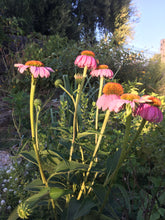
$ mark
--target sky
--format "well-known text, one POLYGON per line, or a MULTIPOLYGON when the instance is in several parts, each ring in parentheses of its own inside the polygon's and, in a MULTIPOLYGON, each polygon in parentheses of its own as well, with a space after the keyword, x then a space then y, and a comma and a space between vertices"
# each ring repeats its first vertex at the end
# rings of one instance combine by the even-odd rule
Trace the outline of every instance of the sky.
POLYGON ((134 0, 132 1, 134 5, 134 6, 140 15, 140 17, 138 23, 135 23, 134 26, 133 31, 135 32, 134 35, 134 39, 129 42, 129 45, 136 49, 147 51, 153 53, 160 53, 160 41, 161 39, 165 39, 165 0, 134 0))

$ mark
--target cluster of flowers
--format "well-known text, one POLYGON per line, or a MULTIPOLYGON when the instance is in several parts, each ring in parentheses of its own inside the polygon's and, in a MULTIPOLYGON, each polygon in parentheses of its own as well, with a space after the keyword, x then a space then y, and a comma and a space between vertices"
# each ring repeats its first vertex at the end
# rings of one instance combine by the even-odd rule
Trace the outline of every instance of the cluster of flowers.
MULTIPOLYGON (((157 123, 163 121, 163 115, 159 107, 161 106, 161 102, 158 98, 146 95, 141 97, 135 94, 124 94, 123 88, 121 84, 112 82, 108 82, 103 89, 103 96, 99 97, 96 103, 98 108, 104 111, 108 109, 111 111, 118 112, 128 103, 131 105, 132 111, 134 116, 140 115, 143 118, 148 121, 157 123)), ((110 79, 114 78, 113 77, 113 72, 109 69, 107 65, 97 65, 97 61, 95 58, 95 54, 91 51, 86 50, 80 53, 82 54, 76 57, 74 64, 81 68, 87 67, 90 71, 91 69, 90 75, 93 77, 106 77, 110 79)), ((48 67, 44 67, 43 63, 39 61, 32 60, 25 63, 25 65, 21 64, 15 64, 15 67, 18 67, 18 71, 22 74, 25 70, 29 69, 35 79, 39 76, 42 77, 46 77, 46 78, 50 76, 50 72, 54 72, 53 68, 48 67)), ((79 75, 78 78, 82 78, 79 75)))
MULTIPOLYGON (((122 85, 118 83, 110 82, 104 86, 103 91, 103 96, 99 97, 96 103, 96 104, 98 108, 103 110, 104 111, 108 109, 117 113, 118 112, 127 104, 129 103, 131 106, 134 117, 135 116, 139 115, 144 119, 150 122, 154 122, 157 123, 162 121, 163 119, 163 115, 160 109, 158 108, 161 106, 161 102, 158 98, 147 95, 141 97, 135 94, 124 94, 124 91, 122 85)), ((95 54, 91 51, 84 51, 76 58, 75 63, 79 68, 82 68, 86 66, 89 68, 87 69, 91 69, 93 70, 89 73, 94 77, 98 77, 98 76, 102 77, 106 77, 110 79, 113 78, 113 73, 110 69, 109 70, 107 65, 101 65, 97 66, 97 62, 95 59, 95 54)))

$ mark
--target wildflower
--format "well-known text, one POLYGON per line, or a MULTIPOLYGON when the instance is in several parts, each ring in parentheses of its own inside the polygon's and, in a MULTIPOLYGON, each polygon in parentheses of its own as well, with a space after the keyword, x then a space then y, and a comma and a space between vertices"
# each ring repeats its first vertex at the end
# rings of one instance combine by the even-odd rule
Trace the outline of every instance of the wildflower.
POLYGON ((94 57, 95 57, 95 55, 92 51, 84 50, 86 51, 82 51, 81 54, 82 55, 77 56, 77 57, 74 63, 76 65, 80 68, 84 68, 86 65, 88 69, 96 69, 97 65, 97 63, 94 57))
POLYGON ((112 70, 108 69, 108 66, 106 65, 99 65, 96 69, 91 71, 90 74, 93 78, 95 76, 96 77, 100 76, 101 77, 106 77, 110 79, 113 77, 113 73, 112 70))
POLYGON ((162 121, 163 119, 163 115, 161 111, 158 107, 154 106, 144 103, 145 104, 140 104, 137 109, 135 113, 135 115, 139 115, 144 119, 150 122, 158 123, 162 121))
POLYGON ((121 99, 113 100, 109 106, 109 110, 112 111, 116 112, 116 113, 120 111, 122 109, 125 104, 130 104, 133 111, 135 108, 135 103, 134 99, 135 100, 137 101, 140 97, 138 95, 134 94, 131 94, 128 93, 121 95, 120 98, 121 99))
POLYGON ((10 210, 11 208, 10 204, 7 208, 7 210, 10 210))
POLYGON ((5 188, 4 187, 3 192, 7 192, 7 190, 9 189, 5 188))
POLYGON ((75 74, 74 76, 75 80, 77 83, 78 84, 80 84, 82 82, 83 76, 84 75, 77 73, 79 74, 75 74))
POLYGON ((22 219, 28 219, 28 217, 31 213, 32 212, 30 208, 29 210, 29 205, 25 203, 22 203, 18 206, 17 210, 18 216, 22 219))
POLYGON ((6 171, 7 174, 11 173, 11 170, 10 169, 6 171))
POLYGON ((2 206, 6 203, 5 200, 1 200, 1 204, 2 206))
POLYGON ((102 108, 103 112, 104 111, 110 107, 111 106, 111 102, 114 100, 120 99, 120 95, 124 94, 123 93, 123 87, 118 83, 110 82, 108 83, 104 86, 103 91, 104 94, 98 98, 98 99, 96 103, 96 104, 99 109, 102 108))
POLYGON ((29 69, 32 74, 33 74, 34 78, 37 78, 39 75, 42 79, 44 77, 48 78, 50 76, 50 72, 54 72, 54 70, 52 68, 48 67, 44 67, 44 64, 42 62, 34 60, 30 60, 32 61, 27 61, 24 66, 24 64, 17 63, 19 64, 14 64, 15 67, 18 67, 18 71, 22 74, 25 70, 29 69))
POLYGON ((140 104, 136 110, 135 113, 135 115, 139 115, 144 119, 150 122, 158 123, 162 121, 163 119, 163 115, 161 111, 158 107, 161 106, 161 102, 160 99, 157 98, 152 96, 146 95, 144 96, 142 96, 138 102, 140 103, 140 104))
POLYGON ((161 103, 160 99, 157 98, 152 96, 146 95, 142 96, 138 101, 140 103, 146 103, 154 105, 152 106, 157 106, 157 107, 161 106, 161 103))

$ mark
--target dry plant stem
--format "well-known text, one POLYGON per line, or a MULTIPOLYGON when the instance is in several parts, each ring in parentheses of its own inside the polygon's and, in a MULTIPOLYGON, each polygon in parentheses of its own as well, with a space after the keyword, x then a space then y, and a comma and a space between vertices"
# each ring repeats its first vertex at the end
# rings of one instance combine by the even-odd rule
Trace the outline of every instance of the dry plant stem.
POLYGON ((84 67, 84 68, 82 81, 79 87, 77 96, 76 97, 75 109, 74 113, 73 122, 73 133, 72 144, 70 150, 69 161, 73 160, 72 159, 72 156, 74 148, 74 144, 76 135, 76 127, 77 115, 78 105, 80 100, 81 94, 84 84, 87 73, 87 66, 84 67))
POLYGON ((80 199, 83 192, 85 188, 85 184, 87 180, 90 173, 90 171, 93 165, 95 156, 96 156, 98 150, 103 136, 105 130, 109 117, 110 113, 109 108, 106 112, 104 120, 100 133, 97 144, 96 143, 95 149, 93 153, 92 158, 89 165, 85 178, 81 186, 81 188, 78 195, 77 200, 79 200, 80 199))
POLYGON ((108 191, 105 197, 102 205, 99 211, 100 214, 103 210, 109 197, 110 192, 115 181, 118 174, 120 168, 127 155, 127 148, 128 140, 130 132, 130 128, 132 119, 132 114, 130 114, 127 116, 126 123, 126 128, 124 137, 122 147, 121 147, 122 149, 118 163, 115 169, 111 175, 110 178, 109 178, 105 181, 104 186, 105 186, 110 182, 109 186, 108 191))

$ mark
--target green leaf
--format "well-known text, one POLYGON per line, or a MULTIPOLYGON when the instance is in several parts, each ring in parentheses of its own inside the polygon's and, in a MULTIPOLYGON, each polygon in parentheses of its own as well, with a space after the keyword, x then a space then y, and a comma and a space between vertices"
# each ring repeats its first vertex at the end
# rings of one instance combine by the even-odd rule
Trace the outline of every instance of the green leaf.
POLYGON ((48 195, 49 195, 49 187, 46 187, 43 189, 38 193, 33 195, 27 199, 26 200, 27 203, 32 207, 42 198, 48 195))
POLYGON ((61 188, 55 187, 51 187, 50 190, 50 197, 55 200, 59 199, 58 198, 68 194, 72 192, 70 190, 66 190, 61 188))
POLYGON ((25 159, 34 164, 38 166, 38 165, 35 155, 35 153, 32 149, 31 151, 23 151, 20 153, 20 157, 21 156, 25 159))
POLYGON ((12 212, 8 218, 8 220, 17 220, 19 216, 18 215, 17 210, 18 206, 16 207, 15 208, 12 212))
POLYGON ((69 161, 64 162, 66 161, 63 161, 61 162, 56 166, 55 171, 48 179, 49 180, 54 176, 58 174, 61 174, 69 172, 73 172, 79 170, 86 170, 88 169, 88 165, 86 164, 84 164, 73 161, 67 162, 69 161))
POLYGON ((115 169, 117 165, 118 161, 120 157, 121 151, 121 149, 120 149, 117 151, 112 155, 110 155, 107 159, 106 170, 107 168, 107 177, 108 179, 111 174, 115 169))
POLYGON ((92 210, 88 215, 84 216, 82 220, 94 220, 92 219, 99 220, 114 220, 116 219, 112 219, 111 217, 106 216, 102 214, 98 215, 98 212, 94 210, 92 210))
POLYGON ((104 186, 101 184, 99 185, 97 185, 93 187, 93 190, 100 204, 102 204, 106 194, 106 190, 104 186))
POLYGON ((45 188, 45 184, 44 186, 42 182, 40 179, 36 179, 34 180, 25 187, 25 189, 33 191, 39 191, 44 188, 45 188))
POLYGON ((165 203, 165 192, 163 192, 159 197, 158 199, 161 205, 164 205, 165 203))
POLYGON ((86 198, 85 200, 84 198, 80 206, 77 210, 74 216, 74 220, 78 220, 77 219, 88 214, 92 208, 96 206, 96 205, 90 198, 86 198))
POLYGON ((154 213, 150 216, 150 220, 156 220, 160 219, 160 215, 157 211, 156 213, 154 213))
POLYGON ((131 213, 131 209, 130 200, 129 196, 127 192, 123 186, 119 184, 115 184, 114 187, 117 187, 120 191, 125 200, 125 202, 129 211, 129 215, 131 213))
POLYGON ((85 131, 87 132, 78 133, 77 136, 78 139, 91 135, 99 134, 99 132, 91 131, 85 131))

